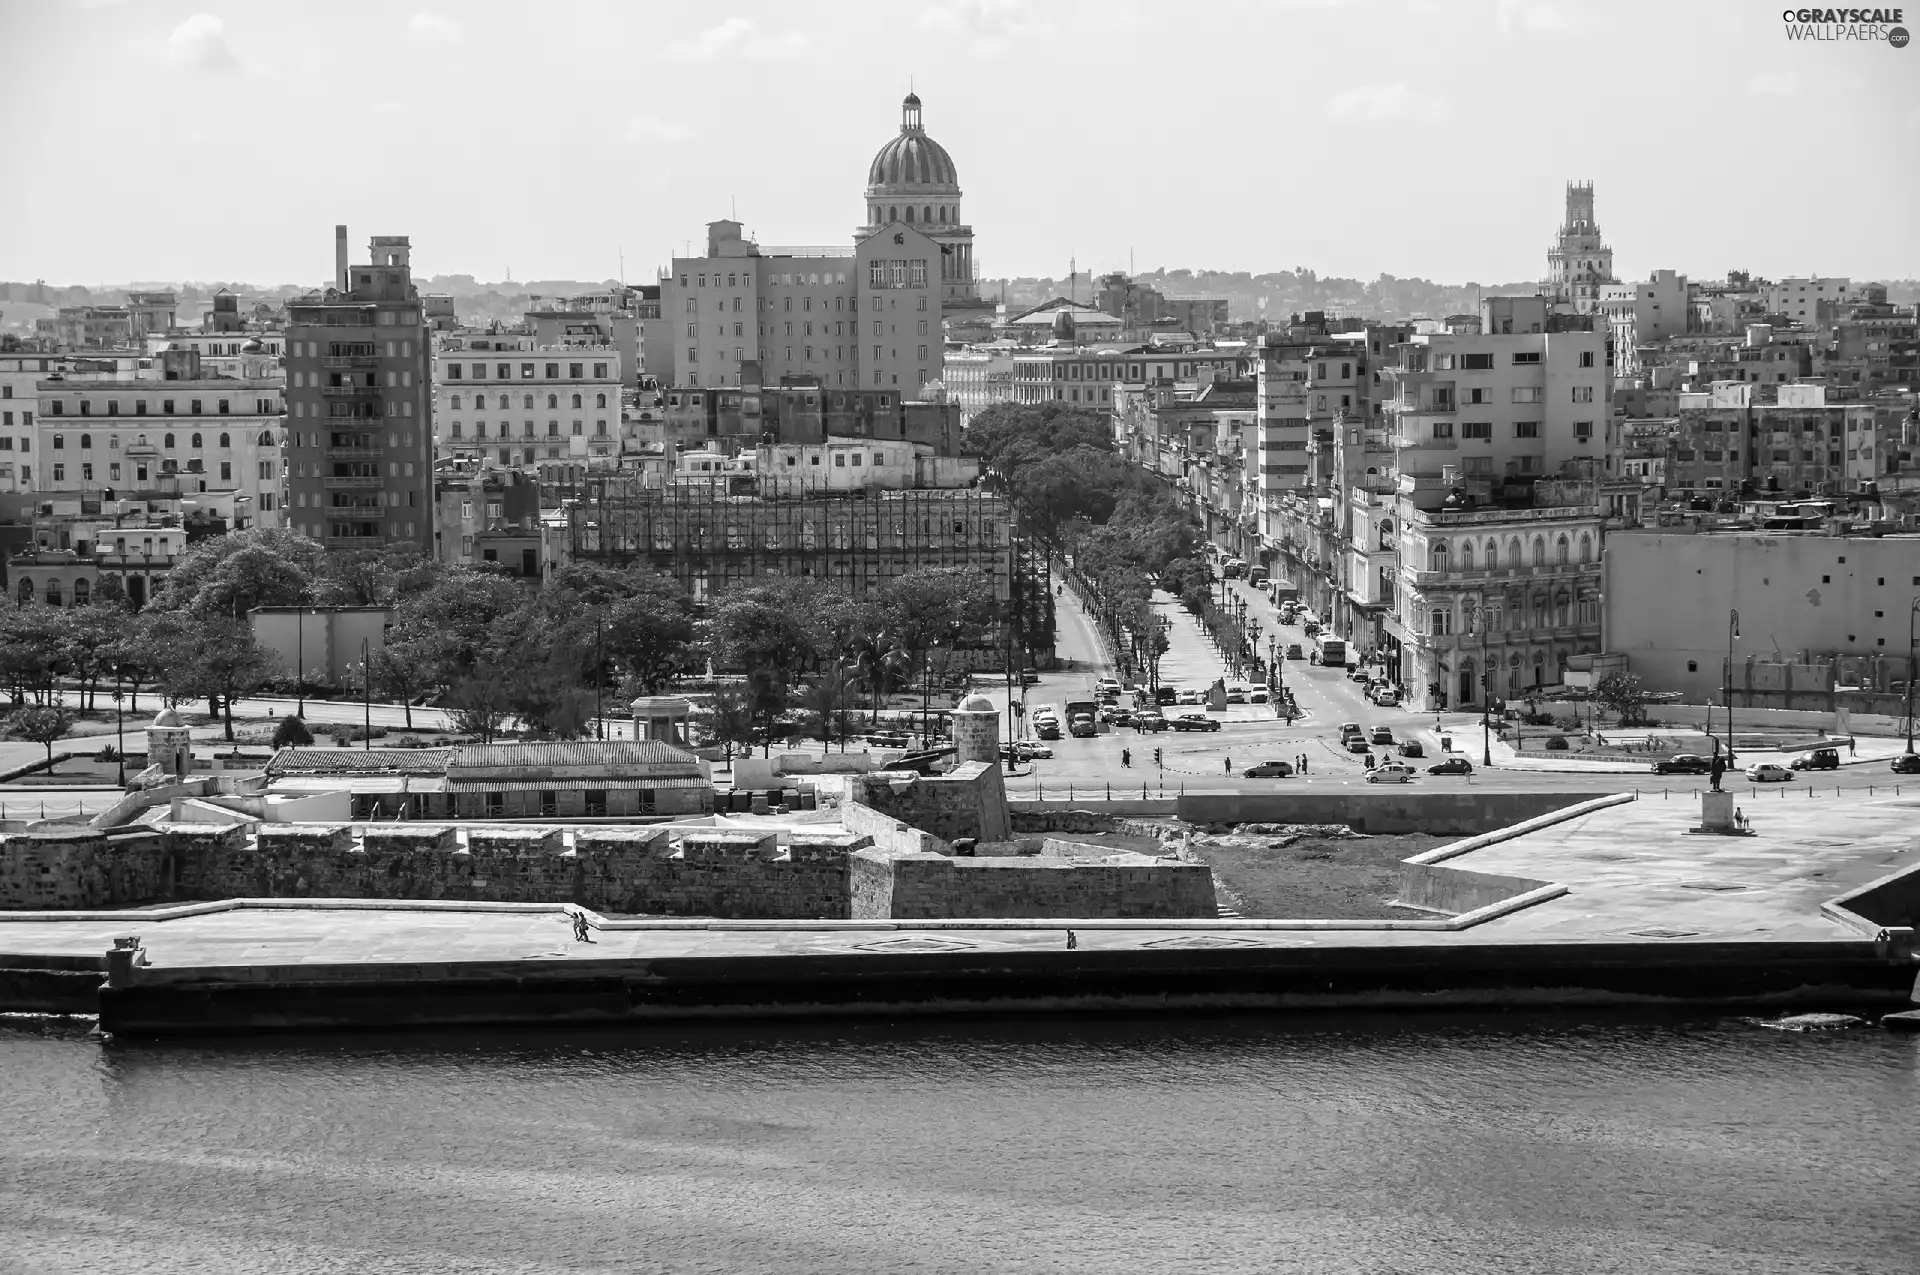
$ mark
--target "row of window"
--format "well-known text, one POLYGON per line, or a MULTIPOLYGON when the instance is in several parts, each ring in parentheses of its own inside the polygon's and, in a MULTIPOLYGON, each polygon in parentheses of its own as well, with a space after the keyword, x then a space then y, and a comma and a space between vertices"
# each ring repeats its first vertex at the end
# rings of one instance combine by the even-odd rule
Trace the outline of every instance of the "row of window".
MULTIPOLYGON (((1472 571, 1475 564, 1475 547, 1472 539, 1463 539, 1458 542, 1458 552, 1450 553, 1448 540, 1429 539, 1429 568, 1438 571, 1454 570, 1472 571)), ((1494 537, 1485 540, 1480 556, 1486 570, 1498 570, 1502 561, 1500 545, 1494 537)), ((1554 565, 1567 566, 1574 549, 1573 541, 1563 532, 1553 544, 1554 565)), ((1593 562, 1594 542, 1590 533, 1583 530, 1578 538, 1578 563, 1584 565, 1593 562)), ((1504 561, 1511 567, 1522 566, 1522 540, 1517 536, 1508 538, 1504 561)), ((1547 566, 1548 546, 1545 537, 1536 535, 1532 540, 1532 566, 1539 567, 1547 566)))
MULTIPOLYGON (((1599 624, 1599 606, 1597 599, 1583 597, 1576 602, 1564 591, 1548 599, 1545 594, 1535 595, 1531 609, 1523 606, 1502 607, 1490 605, 1482 611, 1471 598, 1462 601, 1457 618, 1459 632, 1468 636, 1478 632, 1523 631, 1536 628, 1599 624)), ((1434 636, 1447 636, 1456 630, 1456 614, 1452 605, 1432 606, 1426 612, 1426 632, 1434 636)))
MULTIPOLYGON (((274 415, 281 411, 281 404, 273 398, 260 398, 255 400, 252 415, 274 415)), ((232 401, 226 397, 216 400, 216 415, 233 415, 232 401)), ((64 400, 55 399, 49 401, 47 415, 66 416, 64 400)), ((121 415, 121 402, 116 399, 106 399, 104 415, 111 417, 121 415)), ((78 415, 85 417, 95 415, 92 399, 80 399, 78 403, 78 415)), ((133 400, 133 416, 149 415, 149 402, 145 399, 133 400)), ((204 415, 204 401, 196 398, 189 401, 188 415, 204 415)), ((175 399, 163 399, 160 415, 177 415, 175 399)))
MULTIPOLYGON (((256 440, 257 446, 270 447, 275 443, 272 431, 261 431, 256 440)), ((78 449, 91 450, 94 445, 92 434, 84 433, 78 436, 78 449)), ((129 439, 127 446, 142 447, 151 446, 147 434, 140 434, 129 439)), ((188 446, 192 449, 203 449, 203 434, 194 433, 189 436, 188 446)), ((57 433, 51 436, 52 449, 57 451, 65 449, 65 435, 57 433)), ((230 433, 220 433, 217 440, 218 449, 228 449, 232 446, 230 433)), ((168 433, 162 436, 162 448, 173 449, 177 444, 176 434, 168 433)), ((122 445, 122 436, 118 434, 107 435, 109 449, 118 450, 122 445)), ((25 444, 28 440, 22 439, 22 451, 30 450, 25 444)))
MULTIPOLYGON (((1462 439, 1491 441, 1493 426, 1491 422, 1459 422, 1459 435, 1462 439)), ((1536 439, 1540 437, 1540 422, 1515 422, 1513 436, 1517 439, 1536 439)), ((1590 421, 1578 421, 1573 423, 1573 438, 1579 442, 1590 442, 1594 433, 1594 423, 1590 421)), ((1432 436, 1436 439, 1450 439, 1454 437, 1454 421, 1437 421, 1432 424, 1432 436)))
MULTIPOLYGON (((470 365, 471 374, 464 379, 487 380, 488 363, 474 362, 468 365, 457 362, 449 362, 444 365, 443 380, 463 380, 463 368, 470 365)), ((583 363, 568 363, 568 375, 562 379, 558 371, 562 364, 550 362, 544 365, 545 379, 551 380, 560 379, 577 380, 586 379, 584 369, 587 365, 583 363)), ((515 379, 514 364, 503 362, 492 365, 496 368, 493 379, 505 381, 515 379)), ((523 361, 519 366, 519 380, 534 380, 537 364, 523 361)), ((609 363, 597 362, 592 364, 592 379, 603 380, 608 378, 609 363)))
MULTIPOLYGON (((769 284, 779 286, 822 286, 845 285, 849 282, 846 271, 810 272, 778 272, 769 274, 765 279, 769 284)), ((722 276, 716 272, 712 277, 712 287, 752 287, 753 277, 750 273, 728 273, 722 285, 722 276)), ((703 289, 709 287, 707 273, 698 273, 697 286, 703 289)), ((679 285, 683 288, 691 286, 689 273, 681 273, 679 285)))
MULTIPOLYGON (((486 395, 474 394, 472 406, 474 410, 485 410, 487 406, 486 395)), ((549 393, 546 397, 546 407, 550 410, 560 410, 559 395, 549 393)), ((575 410, 583 410, 583 394, 575 393, 570 396, 570 407, 575 410)), ((463 405, 463 395, 456 393, 450 396, 450 410, 461 410, 463 405)), ((600 392, 595 397, 595 408, 603 410, 608 407, 608 395, 600 392)), ((536 396, 528 394, 522 396, 524 410, 535 410, 536 396)), ((510 396, 503 394, 498 397, 498 410, 510 410, 510 396)))
MULTIPOLYGON (((484 421, 475 421, 473 438, 485 440, 488 436, 488 423, 484 421)), ((463 422, 456 420, 451 423, 450 438, 457 439, 463 438, 463 422)), ((596 424, 595 435, 603 438, 609 435, 608 422, 600 419, 596 424)), ((499 423, 497 437, 506 438, 511 434, 511 421, 503 421, 499 423)), ((549 420, 546 437, 560 437, 559 421, 549 420)), ((523 437, 535 437, 535 421, 523 421, 523 437)), ((579 437, 583 434, 583 422, 575 419, 572 423, 572 434, 579 437)))
MULTIPOLYGON (((173 475, 182 472, 198 475, 207 473, 204 462, 197 458, 187 460, 183 472, 179 461, 170 458, 160 461, 160 472, 164 475, 173 475)), ((271 480, 276 474, 275 461, 258 461, 258 479, 271 480)), ((95 464, 83 461, 79 466, 79 481, 91 482, 95 480, 95 464)), ((122 481, 123 468, 121 462, 108 463, 107 481, 117 483, 122 481)), ((132 465, 135 481, 146 481, 149 477, 149 466, 144 463, 132 465)), ((65 463, 55 462, 52 467, 53 482, 64 482, 67 476, 65 463)), ((232 462, 219 462, 219 477, 221 481, 233 481, 232 462)), ((21 476, 23 481, 31 477, 27 467, 23 467, 21 476)), ((272 508, 269 503, 262 508, 272 508)))

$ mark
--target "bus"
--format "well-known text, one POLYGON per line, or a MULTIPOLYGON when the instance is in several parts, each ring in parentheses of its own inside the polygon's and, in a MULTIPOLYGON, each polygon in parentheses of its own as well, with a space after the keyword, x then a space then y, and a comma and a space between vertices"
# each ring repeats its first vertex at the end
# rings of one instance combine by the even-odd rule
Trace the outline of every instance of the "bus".
POLYGON ((1344 667, 1346 660, 1346 643, 1343 639, 1321 635, 1316 641, 1315 654, 1317 660, 1321 665, 1339 666, 1344 667))

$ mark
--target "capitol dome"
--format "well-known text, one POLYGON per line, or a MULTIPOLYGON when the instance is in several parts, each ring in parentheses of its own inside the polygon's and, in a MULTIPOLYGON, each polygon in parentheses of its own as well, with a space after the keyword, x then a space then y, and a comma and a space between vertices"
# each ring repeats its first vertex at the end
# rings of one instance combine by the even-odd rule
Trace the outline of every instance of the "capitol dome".
POLYGON ((917 95, 910 94, 903 100, 901 132, 880 149, 870 165, 867 198, 871 200, 894 198, 958 197, 960 193, 955 165, 945 148, 926 134, 921 122, 921 102, 917 95))

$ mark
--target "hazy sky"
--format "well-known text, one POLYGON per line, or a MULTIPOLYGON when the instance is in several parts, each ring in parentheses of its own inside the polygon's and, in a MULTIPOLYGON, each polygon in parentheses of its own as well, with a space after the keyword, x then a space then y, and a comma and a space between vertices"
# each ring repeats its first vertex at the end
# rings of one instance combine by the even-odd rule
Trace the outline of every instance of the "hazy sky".
POLYGON ((348 223, 357 261, 372 233, 411 234, 418 271, 520 279, 613 277, 650 282, 655 268, 732 207, 763 244, 844 244, 859 221, 868 160, 895 131, 910 78, 925 102, 925 124, 956 160, 983 275, 1044 274, 1160 265, 1501 282, 1539 277, 1569 177, 1597 181, 1599 217, 1625 279, 1665 266, 1707 278, 1737 267, 1768 274, 1920 277, 1920 46, 1787 40, 1779 3, 1510 0, 1154 0, 796 0, 694 4, 372 0, 0 0, 0 277, 76 283, 158 278, 316 283, 330 273, 333 223, 348 223))

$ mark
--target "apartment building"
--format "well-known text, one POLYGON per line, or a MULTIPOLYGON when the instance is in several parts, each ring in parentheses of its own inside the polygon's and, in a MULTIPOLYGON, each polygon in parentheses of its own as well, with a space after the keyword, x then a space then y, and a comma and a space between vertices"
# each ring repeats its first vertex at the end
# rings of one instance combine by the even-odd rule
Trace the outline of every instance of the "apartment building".
POLYGON ((58 357, 37 352, 0 354, 0 492, 23 492, 33 490, 34 449, 37 438, 38 384, 63 363, 58 357))
POLYGON ((623 446, 621 352, 610 342, 545 345, 532 335, 456 332, 440 336, 434 355, 434 428, 438 456, 477 461, 481 468, 531 466, 546 461, 573 460, 591 468, 618 466, 623 446))
POLYGON ((38 382, 37 470, 31 485, 37 492, 79 492, 83 501, 187 502, 197 509, 216 510, 235 527, 284 526, 283 464, 284 402, 281 380, 215 376, 201 366, 197 350, 162 351, 135 380, 112 374, 88 374, 83 363, 38 382))
POLYGON ((1812 325, 1822 321, 1820 306, 1834 307, 1850 299, 1850 279, 1843 277, 1809 277, 1787 277, 1775 283, 1764 285, 1762 291, 1766 313, 1771 316, 1783 316, 1796 323, 1812 325))
POLYGON ((333 286, 290 303, 287 331, 287 444, 289 521, 295 528, 335 549, 403 543, 430 554, 433 547, 432 468, 433 401, 429 332, 420 296, 411 279, 409 240, 403 236, 376 236, 371 240, 370 263, 348 266, 345 226, 337 226, 333 286))
POLYGON ((1667 441, 1665 470, 1668 490, 1676 496, 1737 499, 1768 495, 1795 497, 1858 491, 1862 482, 1872 482, 1882 467, 1874 405, 1860 402, 1828 402, 1826 388, 1816 384, 1789 384, 1771 388, 1775 402, 1764 402, 1752 383, 1719 383, 1705 393, 1682 394, 1676 427, 1667 441))
POLYGON ((1688 278, 1671 270, 1655 270, 1650 278, 1642 282, 1601 285, 1597 309, 1609 323, 1615 355, 1614 376, 1622 381, 1641 372, 1641 349, 1693 331, 1688 278))

